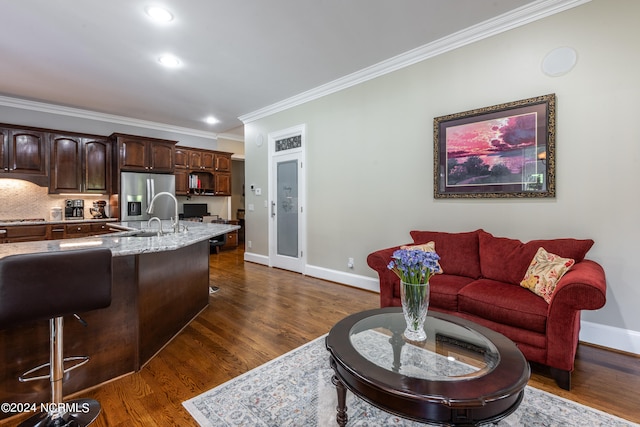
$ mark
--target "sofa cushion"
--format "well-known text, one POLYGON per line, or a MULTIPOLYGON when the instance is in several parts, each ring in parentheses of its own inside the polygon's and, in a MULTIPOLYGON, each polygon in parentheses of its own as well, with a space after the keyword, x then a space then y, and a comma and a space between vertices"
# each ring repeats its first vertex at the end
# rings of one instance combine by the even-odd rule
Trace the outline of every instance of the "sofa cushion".
POLYGON ((545 333, 548 308, 548 304, 541 298, 524 288, 507 283, 486 279, 479 279, 467 285, 459 291, 458 302, 459 311, 481 317, 490 321, 541 333, 545 333))
POLYGON ((564 274, 574 265, 575 261, 569 258, 562 258, 557 255, 549 253, 542 247, 540 247, 532 260, 520 285, 528 289, 537 295, 542 297, 549 304, 552 296, 556 288, 557 283, 564 274))
POLYGON ((519 240, 495 236, 480 229, 478 233, 479 241, 479 254, 482 277, 499 281, 518 285, 524 276, 537 250, 542 246, 547 251, 564 258, 574 259, 576 263, 581 262, 595 241, 589 239, 581 240, 569 238, 548 240, 534 240, 524 243, 519 240))
POLYGON ((436 307, 447 310, 454 311, 458 311, 458 294, 461 289, 473 281, 474 279, 464 276, 460 276, 445 274, 444 275, 432 276, 429 281, 430 285, 430 294, 429 307, 436 307))
POLYGON ((414 230, 409 233, 416 244, 423 244, 433 241, 440 257, 440 264, 445 273, 460 276, 464 276, 472 278, 479 278, 481 275, 480 265, 478 236, 477 231, 470 232, 454 233, 426 231, 418 231, 414 230))

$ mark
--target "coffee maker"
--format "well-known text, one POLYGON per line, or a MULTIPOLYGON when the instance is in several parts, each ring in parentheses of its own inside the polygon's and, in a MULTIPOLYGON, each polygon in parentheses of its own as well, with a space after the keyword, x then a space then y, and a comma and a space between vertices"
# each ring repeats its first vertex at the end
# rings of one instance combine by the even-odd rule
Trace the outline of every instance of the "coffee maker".
POLYGON ((66 199, 65 202, 65 219, 84 219, 84 200, 80 199, 66 199))

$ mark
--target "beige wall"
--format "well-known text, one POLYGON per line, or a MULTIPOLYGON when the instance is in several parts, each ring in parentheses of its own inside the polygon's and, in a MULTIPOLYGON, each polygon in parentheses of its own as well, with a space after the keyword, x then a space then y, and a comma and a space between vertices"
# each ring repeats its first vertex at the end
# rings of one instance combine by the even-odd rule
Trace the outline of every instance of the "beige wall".
POLYGON ((565 237, 592 238, 596 243, 587 256, 605 266, 608 282, 608 303, 602 310, 583 312, 584 323, 593 327, 586 340, 640 353, 640 290, 634 265, 640 257, 639 240, 640 194, 634 175, 640 160, 640 128, 637 124, 637 107, 640 91, 638 80, 640 30, 637 24, 640 2, 633 0, 595 0, 584 5, 424 61, 404 69, 245 125, 246 182, 263 187, 262 197, 247 193, 247 204, 254 204, 256 211, 247 213, 247 240, 253 243, 248 256, 268 256, 268 213, 262 202, 268 198, 268 145, 256 146, 256 136, 301 124, 307 124, 307 260, 311 271, 325 270, 343 274, 375 278, 366 264, 367 253, 408 241, 410 229, 464 231, 482 228, 494 234, 522 239, 565 237), (556 199, 509 200, 435 200, 433 196, 433 117, 550 93, 557 94, 556 199), (578 64, 569 74, 553 78, 542 74, 540 64, 546 53, 559 46, 571 46, 578 51, 578 64), (347 257, 355 258, 355 270, 347 270, 347 257), (605 335, 615 335, 616 343, 610 343, 605 335))

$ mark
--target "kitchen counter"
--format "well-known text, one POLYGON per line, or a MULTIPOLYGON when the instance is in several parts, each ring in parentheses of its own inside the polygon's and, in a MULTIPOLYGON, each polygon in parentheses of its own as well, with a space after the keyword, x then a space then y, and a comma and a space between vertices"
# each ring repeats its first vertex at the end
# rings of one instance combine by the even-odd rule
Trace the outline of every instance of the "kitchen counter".
MULTIPOLYGON (((113 233, 75 239, 53 240, 4 244, 0 245, 0 258, 11 255, 18 254, 48 252, 53 252, 78 249, 84 247, 105 247, 110 249, 114 257, 129 255, 175 250, 220 235, 239 229, 239 225, 206 223, 184 221, 180 222, 181 227, 186 227, 186 230, 175 234, 170 232, 159 237, 133 237, 137 232, 150 230, 146 221, 110 222, 114 220, 113 219, 89 220, 89 221, 104 222, 109 226, 120 231, 113 233)), ((55 222, 43 221, 28 221, 5 223, 0 223, 0 225, 67 224, 86 222, 88 220, 78 221, 69 220, 55 222)), ((162 221, 163 230, 167 231, 171 230, 170 220, 162 221)), ((157 231, 157 223, 152 223, 152 229, 157 231)))
MULTIPOLYGON (((69 316, 65 319, 64 334, 64 356, 89 355, 91 360, 68 375, 63 384, 63 394, 66 396, 138 370, 147 363, 209 304, 209 276, 210 238, 239 229, 238 225, 203 223, 180 221, 186 230, 161 236, 134 237, 135 232, 150 231, 147 222, 107 222, 110 228, 118 231, 93 237, 0 244, 0 257, 18 254, 72 250, 98 246, 109 248, 113 254, 112 300, 110 307, 79 314, 87 323, 86 327, 69 316)), ((0 331, 0 367, 0 402, 45 402, 49 400, 48 382, 22 383, 17 380, 21 373, 48 360, 49 354, 49 329, 48 320, 30 322, 0 331)), ((171 230, 170 221, 162 221, 163 230, 171 230)), ((57 295, 34 295, 34 298, 57 298, 57 295)), ((11 413, 0 413, 0 419, 7 417, 11 413)), ((46 272, 42 272, 42 280, 47 281, 46 272)), ((151 225, 157 231, 157 222, 151 225)))

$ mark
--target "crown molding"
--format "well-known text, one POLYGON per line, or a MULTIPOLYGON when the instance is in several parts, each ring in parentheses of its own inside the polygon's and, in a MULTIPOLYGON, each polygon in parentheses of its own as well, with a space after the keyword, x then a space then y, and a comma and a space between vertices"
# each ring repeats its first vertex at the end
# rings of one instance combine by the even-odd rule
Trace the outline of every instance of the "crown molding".
POLYGON ((34 101, 8 97, 0 95, 0 105, 8 107, 16 108, 47 113, 105 122, 138 127, 199 137, 217 140, 219 134, 199 130, 132 118, 63 106, 34 101))
POLYGON ((228 133, 221 133, 217 134, 217 139, 225 139, 240 142, 244 142, 244 137, 236 134, 228 133))
POLYGON ((250 113, 237 117, 245 124, 345 89, 379 77, 464 46, 564 11, 587 3, 592 0, 539 0, 455 33, 381 62, 330 82, 250 113))

